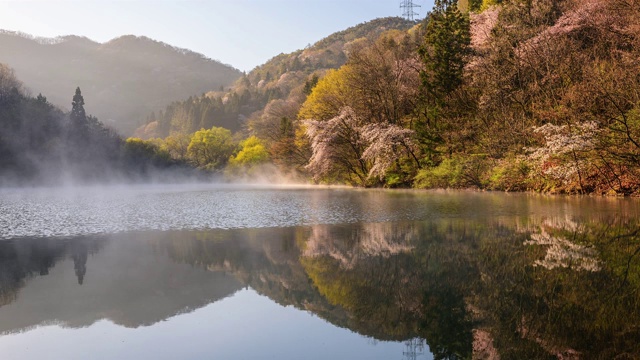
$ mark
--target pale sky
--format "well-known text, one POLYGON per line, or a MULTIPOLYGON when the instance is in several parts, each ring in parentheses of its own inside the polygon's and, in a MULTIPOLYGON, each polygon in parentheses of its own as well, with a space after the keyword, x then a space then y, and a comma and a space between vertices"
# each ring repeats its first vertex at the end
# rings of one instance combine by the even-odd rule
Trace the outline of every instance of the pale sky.
MULTIPOLYGON (((305 47, 333 33, 372 19, 389 16, 401 16, 400 0, 152 0, 0 0, 0 29, 24 32, 35 36, 52 37, 63 35, 82 35, 99 42, 104 42, 119 36, 129 34, 146 36, 175 46, 195 51, 247 72, 280 53, 288 53, 305 47)), ((433 0, 413 0, 414 4, 422 6, 414 11, 420 14, 416 19, 422 19, 433 6, 433 0)))

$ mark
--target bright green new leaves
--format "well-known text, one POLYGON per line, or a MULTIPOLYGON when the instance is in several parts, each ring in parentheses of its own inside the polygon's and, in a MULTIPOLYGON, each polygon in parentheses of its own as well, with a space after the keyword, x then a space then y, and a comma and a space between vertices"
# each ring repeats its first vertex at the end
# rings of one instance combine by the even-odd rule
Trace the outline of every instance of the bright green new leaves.
POLYGON ((250 167, 264 163, 269 160, 269 154, 262 142, 254 135, 239 143, 243 148, 238 152, 236 156, 232 156, 229 162, 229 165, 235 167, 250 167))
POLYGON ((189 157, 197 167, 211 170, 224 168, 235 147, 230 130, 218 127, 214 127, 210 129, 202 129, 194 133, 187 150, 189 157))

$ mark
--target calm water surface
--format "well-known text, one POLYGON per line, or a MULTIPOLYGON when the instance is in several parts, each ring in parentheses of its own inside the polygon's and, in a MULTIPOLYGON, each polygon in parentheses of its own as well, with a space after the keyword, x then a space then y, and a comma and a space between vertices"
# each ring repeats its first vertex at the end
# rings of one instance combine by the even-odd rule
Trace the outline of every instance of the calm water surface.
POLYGON ((498 358, 503 359, 640 359, 640 201, 636 200, 463 192, 427 192, 196 185, 13 190, 0 190, 0 313, 0 359, 438 359, 498 358))

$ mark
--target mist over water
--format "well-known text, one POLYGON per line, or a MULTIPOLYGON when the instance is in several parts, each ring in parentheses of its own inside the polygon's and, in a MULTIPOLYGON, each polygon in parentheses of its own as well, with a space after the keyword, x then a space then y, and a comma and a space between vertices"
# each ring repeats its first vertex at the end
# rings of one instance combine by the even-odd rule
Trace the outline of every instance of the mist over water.
POLYGON ((0 190, 0 275, 0 346, 3 358, 40 359, 55 351, 56 357, 87 358, 203 358, 220 355, 224 358, 338 359, 353 358, 447 358, 441 354, 467 354, 459 358, 484 358, 527 359, 574 351, 590 358, 611 358, 600 354, 622 353, 637 354, 638 286, 637 262, 639 205, 637 199, 551 196, 460 191, 418 191, 245 184, 185 184, 167 185, 99 186, 0 190))
MULTIPOLYGON (((199 184, 166 185, 91 186, 25 189, 0 189, 0 238, 70 236, 152 230, 188 230, 279 227, 327 224, 424 220, 436 217, 480 217, 495 218, 508 214, 534 215, 544 216, 551 213, 561 216, 566 213, 580 214, 580 202, 569 198, 547 205, 545 196, 490 194, 466 192, 427 192, 372 190, 359 190, 298 185, 216 184, 199 184), (517 197, 520 201, 510 201, 517 197)), ((601 199, 582 199, 595 205, 590 211, 610 212, 621 206, 630 206, 630 202, 601 199)))
POLYGON ((379 221, 403 215, 389 213, 386 209, 367 211, 352 207, 347 201, 356 193, 345 190, 296 186, 217 184, 191 184, 187 185, 155 185, 97 186, 30 189, 5 189, 0 191, 0 238, 66 236, 121 232, 125 231, 272 227, 330 223, 351 222, 364 220, 379 221))

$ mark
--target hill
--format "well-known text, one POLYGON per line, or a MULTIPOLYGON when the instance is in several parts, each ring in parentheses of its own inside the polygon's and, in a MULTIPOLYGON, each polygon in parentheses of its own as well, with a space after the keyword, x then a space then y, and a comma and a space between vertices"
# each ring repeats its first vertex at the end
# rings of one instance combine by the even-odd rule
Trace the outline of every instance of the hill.
MULTIPOLYGON (((74 104, 70 113, 66 113, 53 105, 43 96, 31 97, 25 92, 22 84, 8 66, 0 63, 0 146, 0 185, 5 186, 55 185, 72 182, 87 183, 140 180, 148 180, 152 173, 169 175, 169 167, 181 174, 186 174, 187 167, 174 161, 154 150, 153 146, 135 141, 125 141, 111 129, 104 126, 96 117, 86 114, 84 98, 79 87, 74 93, 68 94, 68 102, 74 104)), ((89 99, 88 104, 94 103, 89 99)))
POLYGON ((304 99, 317 80, 328 70, 338 68, 346 63, 350 46, 363 39, 374 40, 386 31, 393 30, 405 31, 415 26, 415 22, 396 17, 390 17, 372 20, 333 34, 304 49, 287 54, 278 55, 239 79, 229 91, 214 91, 200 97, 191 97, 183 101, 176 101, 169 105, 162 113, 149 115, 147 125, 137 130, 136 135, 144 138, 165 137, 174 132, 191 133, 202 128, 210 128, 215 125, 236 131, 245 126, 250 118, 259 118, 270 103, 277 107, 283 102, 292 106, 284 106, 293 110, 287 112, 290 118, 294 117, 298 106, 304 99))
POLYGON ((129 134, 139 125, 146 114, 165 105, 173 100, 199 94, 231 84, 241 75, 239 70, 191 51, 174 47, 145 37, 123 36, 102 44, 83 37, 69 36, 54 38, 37 38, 19 33, 0 31, 0 63, 5 63, 14 69, 16 74, 33 94, 42 93, 55 105, 69 109, 68 95, 79 85, 87 97, 100 100, 87 107, 87 111, 124 134, 129 134))

